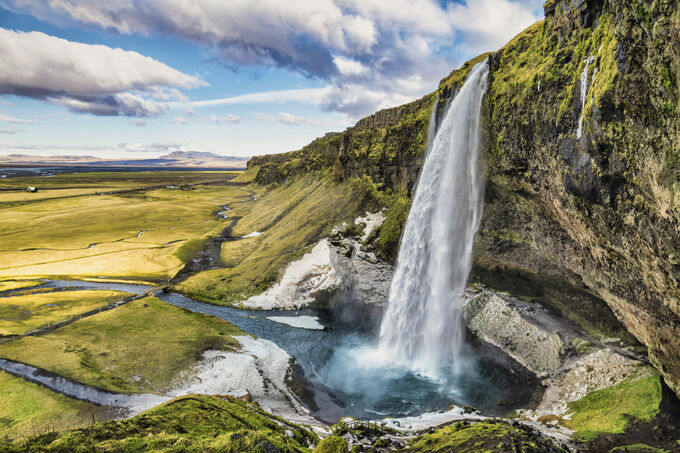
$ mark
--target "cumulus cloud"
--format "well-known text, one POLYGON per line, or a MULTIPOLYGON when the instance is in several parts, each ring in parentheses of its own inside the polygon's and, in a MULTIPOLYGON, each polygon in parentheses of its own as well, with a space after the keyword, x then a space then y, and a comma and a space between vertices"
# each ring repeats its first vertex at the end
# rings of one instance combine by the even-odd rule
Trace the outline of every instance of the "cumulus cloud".
POLYGON ((14 153, 41 156, 45 155, 49 156, 56 155, 77 155, 82 156, 91 155, 106 156, 106 158, 129 158, 130 154, 145 155, 149 157, 159 156, 177 151, 214 151, 211 149, 204 149, 200 147, 178 142, 127 143, 120 143, 109 145, 91 145, 71 144, 65 145, 25 144, 13 144, 0 142, 0 154, 7 154, 14 153))
POLYGON ((341 125, 346 126, 348 125, 346 121, 342 121, 323 118, 314 118, 299 116, 285 112, 280 112, 275 115, 271 115, 260 112, 253 113, 254 118, 261 121, 276 122, 283 124, 296 126, 305 125, 317 126, 322 125, 341 125))
POLYGON ((181 116, 177 116, 172 120, 174 124, 181 125, 183 125, 187 123, 187 119, 181 116))
POLYGON ((240 117, 230 114, 227 115, 222 117, 216 115, 212 115, 209 117, 209 121, 214 124, 217 125, 232 124, 237 123, 240 121, 240 117))
POLYGON ((42 99, 77 112, 98 115, 155 116, 166 110, 162 101, 178 97, 177 88, 191 88, 206 84, 196 77, 182 73, 158 61, 135 52, 116 49, 101 45, 92 45, 68 41, 39 32, 22 32, 0 29, 0 94, 8 94, 42 99))
MULTIPOLYGON (((446 3, 436 0, 240 0, 201 2, 182 0, 155 0, 144 2, 81 0, 0 0, 6 6, 51 22, 84 24, 120 33, 145 35, 162 34, 205 45, 228 67, 265 66, 282 68, 326 81, 329 88, 320 93, 327 97, 317 103, 357 118, 385 105, 385 100, 396 101, 413 99, 434 88, 437 81, 465 59, 487 50, 495 50, 513 35, 537 20, 543 0, 469 0, 446 3), (348 93, 351 99, 342 99, 348 93)), ((219 103, 255 102, 259 100, 235 97, 219 103)), ((210 105, 203 103, 191 107, 210 105)))

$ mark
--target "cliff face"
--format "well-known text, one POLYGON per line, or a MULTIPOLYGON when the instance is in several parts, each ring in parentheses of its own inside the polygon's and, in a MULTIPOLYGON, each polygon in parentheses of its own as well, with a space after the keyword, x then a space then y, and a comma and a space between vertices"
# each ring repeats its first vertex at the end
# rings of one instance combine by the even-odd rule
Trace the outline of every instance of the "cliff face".
MULTIPOLYGON (((484 218, 477 238, 473 280, 547 303, 593 335, 626 337, 613 315, 647 348, 650 359, 676 393, 680 394, 680 220, 680 7, 674 0, 549 0, 545 5, 546 19, 527 29, 495 54, 488 55, 491 72, 484 112, 485 164, 487 179, 484 218)), ((436 120, 473 65, 488 56, 484 54, 443 79, 437 91, 406 106, 381 111, 339 134, 330 134, 291 154, 253 158, 248 167, 260 184, 280 183, 301 173, 316 170, 331 172, 336 180, 369 176, 378 189, 398 194, 375 245, 388 257, 394 258, 401 228, 408 212, 410 194, 423 161, 431 110, 439 98, 436 120)))

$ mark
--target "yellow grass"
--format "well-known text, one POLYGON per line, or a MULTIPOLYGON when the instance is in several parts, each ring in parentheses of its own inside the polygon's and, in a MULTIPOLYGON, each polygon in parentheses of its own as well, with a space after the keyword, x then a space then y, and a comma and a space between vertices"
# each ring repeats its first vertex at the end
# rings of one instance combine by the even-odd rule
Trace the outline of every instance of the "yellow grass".
POLYGON ((191 190, 164 189, 114 196, 84 196, 11 206, 0 210, 0 277, 37 276, 69 276, 79 278, 107 277, 121 279, 160 281, 172 277, 184 263, 174 253, 186 242, 215 235, 227 226, 227 220, 217 219, 214 214, 224 204, 248 197, 248 192, 234 186, 200 186, 191 190))
POLYGON ((35 286, 39 285, 43 282, 35 280, 23 280, 19 281, 13 280, 9 280, 5 281, 0 281, 0 292, 8 291, 13 290, 35 286))
POLYGON ((130 296, 130 294, 117 291, 88 291, 53 292, 0 298, 0 335, 16 335, 25 333, 35 329, 69 319, 97 308, 105 306, 130 296))
POLYGON ((118 190, 120 188, 112 187, 93 187, 89 188, 40 190, 36 193, 28 193, 24 190, 8 192, 0 192, 0 204, 10 202, 15 202, 30 201, 73 196, 118 190))

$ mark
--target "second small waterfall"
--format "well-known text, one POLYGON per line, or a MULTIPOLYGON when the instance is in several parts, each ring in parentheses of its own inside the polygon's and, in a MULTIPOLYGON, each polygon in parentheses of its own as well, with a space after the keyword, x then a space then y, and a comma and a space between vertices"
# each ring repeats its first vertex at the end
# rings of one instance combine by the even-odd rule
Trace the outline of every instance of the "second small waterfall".
POLYGON ((442 366, 454 363, 461 344, 463 331, 461 305, 467 279, 471 268, 473 238, 479 226, 483 204, 483 181, 479 166, 480 133, 479 129, 481 104, 487 88, 488 65, 486 61, 475 65, 460 91, 451 102, 431 143, 414 196, 402 239, 395 272, 391 286, 388 307, 382 322, 380 336, 380 353, 390 360, 434 376, 442 366))

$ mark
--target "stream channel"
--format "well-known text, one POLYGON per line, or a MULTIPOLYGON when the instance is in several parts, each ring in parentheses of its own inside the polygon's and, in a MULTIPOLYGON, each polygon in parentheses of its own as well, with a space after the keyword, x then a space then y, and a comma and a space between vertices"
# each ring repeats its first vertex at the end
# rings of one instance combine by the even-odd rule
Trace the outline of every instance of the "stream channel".
MULTIPOLYGON (((245 310, 213 305, 197 301, 177 293, 157 291, 153 294, 165 302, 191 311, 212 315, 232 323, 248 333, 275 343, 294 359, 293 376, 297 383, 297 393, 316 418, 327 423, 333 423, 343 416, 375 419, 418 415, 423 413, 447 410, 451 404, 474 407, 489 415, 499 415, 519 407, 526 407, 536 395, 539 385, 536 378, 495 348, 472 340, 466 342, 465 365, 452 369, 435 378, 420 375, 409 370, 374 366, 370 352, 377 342, 378 324, 358 322, 328 309, 277 310, 273 311, 245 310), (295 327, 289 324, 308 325, 313 328, 295 327)), ((98 404, 123 408, 152 406, 160 401, 157 395, 127 395, 114 393, 88 386, 31 366, 6 360, 0 360, 0 369, 69 396, 98 404)), ((59 289, 76 289, 115 290, 140 295, 152 290, 150 286, 102 282, 53 280, 43 286, 59 289)))

